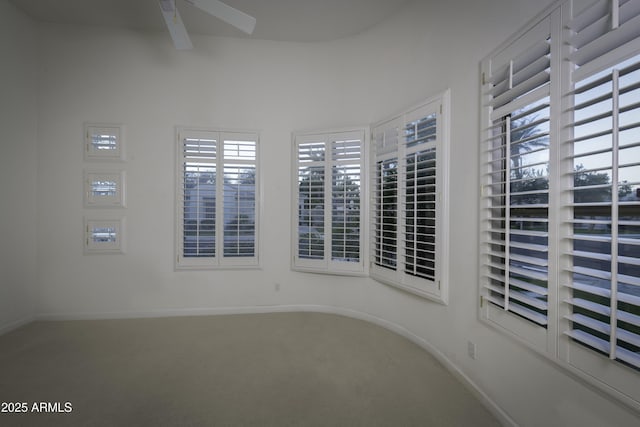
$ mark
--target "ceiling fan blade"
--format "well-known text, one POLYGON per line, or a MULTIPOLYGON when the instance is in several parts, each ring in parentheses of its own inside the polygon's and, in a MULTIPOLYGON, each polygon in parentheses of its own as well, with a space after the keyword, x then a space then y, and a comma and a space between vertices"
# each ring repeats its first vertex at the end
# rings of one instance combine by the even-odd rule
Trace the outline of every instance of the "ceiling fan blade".
POLYGON ((253 17, 218 0, 184 0, 188 3, 206 12, 239 29, 248 34, 252 34, 256 24, 256 19, 253 17))
POLYGON ((188 34, 173 0, 159 0, 160 7, 166 24, 176 49, 192 49, 193 47, 188 34))

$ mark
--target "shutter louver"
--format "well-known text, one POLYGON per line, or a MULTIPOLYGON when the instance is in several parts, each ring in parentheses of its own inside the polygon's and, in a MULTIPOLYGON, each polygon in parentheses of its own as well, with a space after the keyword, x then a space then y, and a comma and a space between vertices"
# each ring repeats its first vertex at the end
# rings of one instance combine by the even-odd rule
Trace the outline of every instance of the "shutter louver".
POLYGON ((435 266, 436 246, 436 206, 437 202, 436 171, 436 148, 437 124, 436 113, 405 124, 404 131, 405 144, 406 148, 404 181, 405 195, 404 210, 405 225, 404 254, 404 273, 434 281, 436 276, 435 266))
POLYGON ((117 149, 117 136, 113 134, 96 133, 91 136, 91 142, 93 150, 100 151, 112 151, 117 149))
POLYGON ((384 154, 396 152, 398 148, 399 132, 398 128, 395 126, 391 126, 381 129, 374 135, 376 148, 376 153, 379 157, 384 154))
POLYGON ((182 192, 183 198, 182 202, 183 210, 183 228, 182 255, 187 258, 192 257, 214 257, 216 253, 216 185, 217 140, 213 139, 185 137, 183 141, 183 185, 182 192))
POLYGON ((640 0, 599 0, 568 22, 568 26, 573 34, 568 41, 574 50, 569 57, 570 61, 579 67, 576 71, 576 81, 581 80, 591 73, 593 62, 599 61, 603 62, 611 57, 620 56, 618 51, 625 49, 627 44, 632 43, 640 36, 640 0))
POLYGON ((373 188, 375 188, 373 222, 374 235, 373 244, 373 250, 374 264, 383 268, 395 271, 397 267, 398 247, 398 171, 399 166, 397 154, 399 138, 399 127, 393 122, 375 129, 373 135, 376 145, 376 158, 373 188))
POLYGON ((332 141, 332 234, 332 261, 360 262, 360 186, 362 141, 358 139, 352 140, 340 140, 332 141))
POLYGON ((298 257, 305 259, 324 259, 324 208, 325 153, 326 141, 299 143, 297 152, 298 162, 298 257))
POLYGON ((397 265, 398 242, 397 223, 397 211, 398 162, 396 158, 378 161, 376 164, 375 203, 375 218, 374 222, 375 236, 374 261, 376 265, 390 269, 395 270, 397 265))
POLYGON ((224 139, 224 188, 223 192, 224 208, 224 238, 223 253, 225 257, 255 257, 256 230, 255 221, 256 199, 256 141, 230 140, 224 139))
POLYGON ((630 41, 637 42, 640 37, 640 1, 629 0, 617 2, 601 1, 587 9, 569 23, 575 33, 570 42, 575 49, 570 58, 576 65, 572 75, 575 86, 571 94, 574 106, 570 112, 572 136, 568 142, 572 149, 566 160, 572 165, 572 215, 569 219, 571 249, 569 253, 572 265, 566 269, 570 282, 566 284, 570 297, 565 300, 569 310, 566 335, 577 342, 635 369, 640 369, 640 137, 640 55, 601 71, 600 58, 630 41))
POLYGON ((490 65, 491 74, 485 79, 484 91, 490 119, 482 149, 483 154, 482 251, 485 260, 482 270, 484 298, 500 309, 514 313, 545 328, 548 322, 549 168, 551 35, 548 21, 544 21, 527 35, 521 37, 515 45, 506 48, 492 59, 490 65))
POLYGON ((548 32, 542 32, 544 39, 533 41, 523 46, 523 50, 517 52, 502 65, 494 64, 498 69, 494 70, 487 80, 488 85, 487 93, 490 97, 491 119, 496 120, 528 105, 541 98, 550 95, 550 36, 548 32))

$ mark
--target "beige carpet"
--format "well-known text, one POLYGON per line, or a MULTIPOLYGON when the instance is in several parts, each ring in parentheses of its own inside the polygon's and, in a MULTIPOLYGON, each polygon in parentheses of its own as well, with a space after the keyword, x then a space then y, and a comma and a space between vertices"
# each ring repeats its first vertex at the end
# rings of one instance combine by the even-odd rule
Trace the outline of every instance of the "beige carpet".
POLYGON ((471 393, 423 349, 402 337, 375 325, 341 316, 313 313, 280 313, 125 320, 34 322, 0 337, 0 402, 16 402, 27 402, 28 412, 17 414, 0 413, 0 426, 49 426, 352 426, 497 426, 498 422, 471 393), (48 410, 72 412, 52 413, 33 412, 33 403, 45 402, 48 410))

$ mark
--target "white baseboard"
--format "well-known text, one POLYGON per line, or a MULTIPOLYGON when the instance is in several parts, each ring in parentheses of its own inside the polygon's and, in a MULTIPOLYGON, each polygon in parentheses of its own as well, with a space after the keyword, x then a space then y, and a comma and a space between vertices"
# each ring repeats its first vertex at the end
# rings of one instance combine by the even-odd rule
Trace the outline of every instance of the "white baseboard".
POLYGON ((457 379, 500 421, 502 425, 516 427, 519 425, 498 405, 474 382, 456 365, 443 353, 425 339, 419 336, 402 326, 381 318, 365 313, 348 309, 337 309, 332 307, 328 307, 336 314, 340 314, 372 323, 382 327, 400 335, 413 342, 432 355, 457 379))
POLYGON ((0 336, 5 334, 18 328, 25 325, 37 320, 37 316, 32 316, 20 320, 14 321, 5 325, 0 325, 0 336))
MULTIPOLYGON (((313 312, 339 315, 369 322, 382 327, 400 335, 416 344, 432 355, 468 389, 503 425, 516 427, 517 423, 456 365, 443 353, 422 337, 412 332, 403 326, 379 317, 367 313, 345 308, 321 305, 304 304, 300 305, 286 305, 208 308, 170 309, 141 312, 72 313, 68 314, 42 314, 37 316, 37 320, 55 321, 68 320, 130 319, 141 318, 217 315, 248 314, 256 314, 286 312, 313 312)), ((21 324, 28 323, 31 319, 21 324)))
POLYGON ((111 312, 89 313, 82 312, 59 314, 50 314, 44 313, 37 316, 37 320, 50 321, 81 320, 98 320, 121 319, 176 317, 216 315, 249 314, 255 314, 304 311, 317 312, 330 312, 322 309, 326 307, 311 305, 276 305, 272 306, 241 306, 231 307, 209 308, 168 309, 137 312, 111 312))

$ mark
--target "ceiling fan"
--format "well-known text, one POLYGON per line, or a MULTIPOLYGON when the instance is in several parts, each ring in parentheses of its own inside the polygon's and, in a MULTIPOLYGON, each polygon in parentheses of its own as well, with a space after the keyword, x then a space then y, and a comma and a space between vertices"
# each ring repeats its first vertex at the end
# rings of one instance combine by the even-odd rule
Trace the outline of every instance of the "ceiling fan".
MULTIPOLYGON (((183 0, 186 2, 207 13, 224 21, 248 34, 252 34, 255 27, 256 22, 255 18, 218 0, 183 0)), ((180 17, 176 4, 176 0, 159 0, 160 7, 166 24, 176 49, 191 49, 193 46, 185 27, 180 17)))

